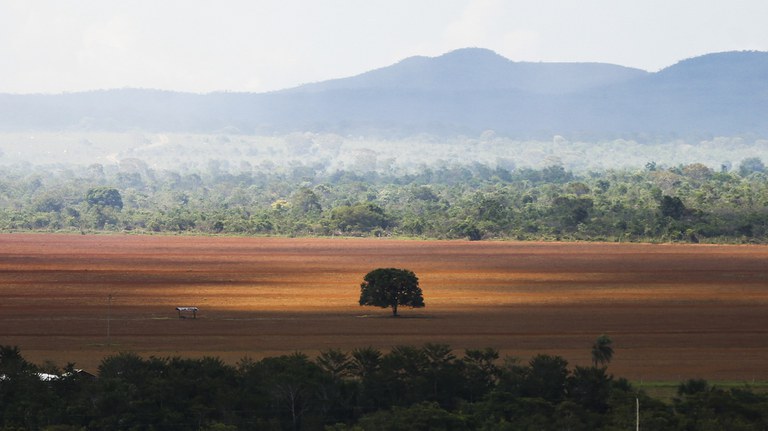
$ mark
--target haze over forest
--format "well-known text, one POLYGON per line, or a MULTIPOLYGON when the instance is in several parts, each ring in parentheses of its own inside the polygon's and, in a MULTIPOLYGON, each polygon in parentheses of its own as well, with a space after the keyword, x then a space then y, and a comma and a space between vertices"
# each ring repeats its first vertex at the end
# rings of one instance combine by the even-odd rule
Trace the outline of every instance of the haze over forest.
POLYGON ((329 169, 354 167, 364 169, 416 169, 426 162, 463 163, 471 153, 473 161, 494 164, 538 167, 556 164, 579 170, 645 165, 649 160, 668 165, 699 162, 714 168, 733 165, 748 157, 764 157, 768 148, 768 91, 768 53, 755 51, 716 53, 685 60, 655 73, 610 64, 594 63, 545 63, 515 62, 486 49, 466 48, 435 57, 411 57, 392 65, 348 78, 320 82, 268 93, 183 93, 149 89, 120 89, 58 94, 0 95, 0 163, 31 162, 35 164, 117 164, 121 159, 140 158, 156 168, 198 168, 215 159, 236 167, 242 163, 324 163, 329 169))

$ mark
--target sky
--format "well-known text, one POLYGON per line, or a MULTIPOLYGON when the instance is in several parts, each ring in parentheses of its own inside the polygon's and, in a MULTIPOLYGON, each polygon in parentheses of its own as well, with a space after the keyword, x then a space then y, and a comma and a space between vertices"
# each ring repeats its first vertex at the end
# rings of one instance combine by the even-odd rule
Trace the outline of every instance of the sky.
POLYGON ((265 92, 293 87, 301 84, 351 76, 390 65, 413 55, 437 56, 461 47, 489 48, 514 61, 603 62, 656 71, 684 59, 708 53, 735 50, 768 50, 768 0, 279 0, 0 0, 0 93, 55 93, 117 88, 149 88, 200 93, 219 91, 265 92))

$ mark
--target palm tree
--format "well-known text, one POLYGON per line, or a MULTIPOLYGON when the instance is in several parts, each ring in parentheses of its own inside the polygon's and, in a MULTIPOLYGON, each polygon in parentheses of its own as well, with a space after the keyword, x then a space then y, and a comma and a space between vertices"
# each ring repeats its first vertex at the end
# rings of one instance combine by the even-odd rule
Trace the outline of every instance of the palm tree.
POLYGON ((591 350, 593 366, 597 367, 598 365, 606 366, 611 360, 614 352, 612 346, 612 340, 607 335, 603 334, 598 337, 592 347, 592 352, 591 350))

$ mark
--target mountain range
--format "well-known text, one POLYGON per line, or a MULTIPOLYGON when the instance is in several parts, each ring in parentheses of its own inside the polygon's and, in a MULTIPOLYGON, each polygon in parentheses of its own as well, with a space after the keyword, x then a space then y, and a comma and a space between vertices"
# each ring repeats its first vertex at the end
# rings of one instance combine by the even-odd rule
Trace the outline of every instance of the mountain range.
POLYGON ((121 89, 59 94, 0 94, 0 131, 52 130, 125 131, 262 134, 307 131, 399 137, 423 133, 441 135, 478 134, 488 130, 514 138, 551 138, 554 134, 582 138, 718 136, 737 135, 768 136, 768 52, 746 51, 715 53, 685 60, 655 73, 604 63, 551 63, 515 62, 483 48, 464 48, 436 57, 410 57, 390 66, 351 77, 303 85, 270 93, 220 93, 198 94, 142 89, 121 89))

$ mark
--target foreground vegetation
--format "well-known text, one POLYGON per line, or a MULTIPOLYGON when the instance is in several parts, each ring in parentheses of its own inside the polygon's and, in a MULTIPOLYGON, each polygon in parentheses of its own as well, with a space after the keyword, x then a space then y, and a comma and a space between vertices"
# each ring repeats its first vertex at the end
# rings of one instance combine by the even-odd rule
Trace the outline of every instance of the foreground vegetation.
POLYGON ((736 169, 725 166, 717 171, 698 163, 664 168, 650 162, 642 169, 612 170, 575 174, 556 164, 542 169, 475 163, 425 167, 416 174, 353 170, 327 171, 325 167, 308 164, 244 166, 233 170, 212 162, 205 171, 186 173, 153 170, 139 160, 123 160, 118 167, 90 166, 38 170, 29 164, 0 167, 0 230, 89 231, 250 235, 311 236, 347 235, 485 239, 720 242, 737 243, 765 243, 768 239, 768 185, 766 168, 760 158, 747 158, 736 169))
POLYGON ((526 364, 510 358, 501 360, 494 349, 467 350, 458 358, 447 345, 427 344, 422 347, 399 346, 386 353, 368 347, 348 353, 331 349, 312 359, 302 353, 256 360, 245 358, 233 367, 212 356, 201 359, 142 357, 132 353, 123 353, 103 359, 96 376, 76 372, 72 364, 61 370, 50 366, 40 367, 26 361, 16 347, 0 346, 0 430, 71 430, 92 429, 133 430, 422 430, 634 430, 638 402, 642 429, 665 430, 762 430, 768 426, 768 396, 743 388, 719 389, 700 379, 680 383, 675 397, 667 403, 654 399, 625 380, 611 375, 599 360, 592 367, 571 367, 559 356, 537 355, 526 364))

